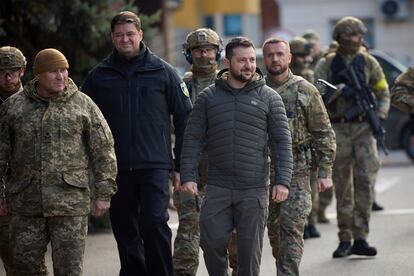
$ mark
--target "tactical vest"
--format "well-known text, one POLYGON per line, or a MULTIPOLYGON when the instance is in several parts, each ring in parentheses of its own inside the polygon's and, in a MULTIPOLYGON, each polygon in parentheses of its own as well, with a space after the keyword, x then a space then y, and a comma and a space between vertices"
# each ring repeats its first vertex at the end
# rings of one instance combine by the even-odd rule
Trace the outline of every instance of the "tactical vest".
POLYGON ((191 71, 184 73, 183 80, 186 85, 190 95, 190 98, 193 105, 199 94, 203 89, 212 84, 213 84, 217 74, 214 74, 211 78, 201 79, 200 77, 199 81, 195 81, 195 79, 194 75, 191 71))
MULTIPOLYGON (((357 87, 355 87, 346 72, 348 68, 352 66, 355 72, 360 83, 368 83, 367 75, 369 77, 370 68, 368 68, 366 60, 367 56, 362 53, 358 53, 352 60, 348 67, 343 58, 340 54, 334 53, 326 57, 327 67, 330 73, 330 82, 335 85, 343 83, 357 91, 357 87)), ((357 104, 353 97, 347 98, 340 95, 336 100, 326 106, 330 117, 340 117, 344 115, 347 111, 355 107, 357 104)), ((364 115, 362 114, 355 114, 355 116, 364 115)))
POLYGON ((292 77, 285 83, 276 89, 281 96, 286 109, 286 113, 288 120, 289 126, 291 130, 292 140, 292 148, 295 153, 299 153, 301 154, 308 151, 310 147, 310 138, 307 134, 306 125, 306 118, 304 118, 305 111, 300 109, 306 108, 301 103, 299 98, 300 94, 299 88, 301 82, 305 80, 302 76, 292 75, 292 77), (289 86, 297 86, 294 93, 289 92, 289 86))

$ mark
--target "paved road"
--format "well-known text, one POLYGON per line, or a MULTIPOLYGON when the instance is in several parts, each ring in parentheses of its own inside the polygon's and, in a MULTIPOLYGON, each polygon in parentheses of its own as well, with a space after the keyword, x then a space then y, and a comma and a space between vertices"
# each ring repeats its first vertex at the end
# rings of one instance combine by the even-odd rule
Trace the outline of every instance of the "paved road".
MULTIPOLYGON (((335 210, 333 205, 328 210, 328 215, 331 219, 331 224, 317 225, 323 236, 319 239, 305 240, 305 252, 301 267, 301 275, 308 276, 378 276, 390 275, 397 276, 403 276, 414 275, 414 199, 414 166, 405 156, 402 152, 392 152, 388 157, 382 156, 383 166, 379 174, 376 187, 378 201, 386 207, 385 211, 372 214, 369 242, 378 247, 379 255, 373 258, 359 257, 350 257, 343 259, 332 259, 332 253, 337 245, 335 210)), ((85 255, 84 276, 114 276, 118 274, 119 266, 116 247, 112 234, 89 235, 85 255)), ((274 263, 266 235, 264 245, 261 269, 261 275, 265 276, 276 275, 274 263)), ((175 233, 177 218, 175 212, 171 212, 170 224, 175 233)), ((198 276, 208 275, 200 254, 201 261, 198 276)), ((47 264, 51 269, 50 249, 47 256, 47 264)), ((0 271, 0 275, 5 275, 4 271, 0 271)))

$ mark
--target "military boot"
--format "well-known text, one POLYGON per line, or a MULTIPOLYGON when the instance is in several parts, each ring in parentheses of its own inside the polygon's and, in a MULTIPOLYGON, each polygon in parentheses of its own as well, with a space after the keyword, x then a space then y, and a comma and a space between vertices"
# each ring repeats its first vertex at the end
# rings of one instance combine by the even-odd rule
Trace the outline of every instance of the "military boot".
POLYGON ((304 229, 303 238, 303 239, 307 240, 306 239, 310 238, 309 230, 308 229, 308 225, 306 224, 304 229))
POLYGON ((375 200, 372 205, 372 211, 382 211, 384 209, 383 206, 379 205, 375 200))
POLYGON ((320 232, 319 232, 314 224, 308 224, 307 229, 308 227, 309 238, 319 238, 321 236, 320 232))
POLYGON ((333 258, 340 258, 345 257, 350 255, 351 249, 351 242, 349 241, 341 241, 339 244, 338 248, 333 252, 333 258))
POLYGON ((329 223, 330 221, 326 216, 325 211, 319 210, 317 216, 318 214, 318 222, 321 223, 329 223))
POLYGON ((351 254, 367 256, 373 256, 377 255, 377 250, 375 247, 369 246, 369 245, 366 240, 360 239, 356 239, 358 240, 355 240, 353 245, 351 249, 351 254))

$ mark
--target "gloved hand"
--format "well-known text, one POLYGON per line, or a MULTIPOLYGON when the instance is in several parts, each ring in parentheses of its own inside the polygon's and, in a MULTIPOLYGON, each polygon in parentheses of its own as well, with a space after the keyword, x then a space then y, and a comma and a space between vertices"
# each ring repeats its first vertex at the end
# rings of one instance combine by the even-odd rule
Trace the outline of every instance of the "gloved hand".
POLYGON ((354 96, 354 95, 358 92, 351 87, 343 83, 339 84, 337 86, 338 89, 345 98, 350 98, 354 96))

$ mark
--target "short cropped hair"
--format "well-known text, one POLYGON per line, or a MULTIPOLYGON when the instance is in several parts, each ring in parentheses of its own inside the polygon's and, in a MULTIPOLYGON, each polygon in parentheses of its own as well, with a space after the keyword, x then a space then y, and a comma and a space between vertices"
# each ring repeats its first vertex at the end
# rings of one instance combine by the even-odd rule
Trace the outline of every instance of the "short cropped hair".
POLYGON ((139 17, 134 13, 129 11, 123 11, 115 15, 111 21, 111 32, 113 32, 115 28, 115 26, 119 24, 132 23, 136 26, 137 30, 141 30, 141 21, 139 17))
POLYGON ((233 49, 237 47, 244 47, 246 48, 253 47, 251 48, 255 49, 255 47, 253 43, 249 38, 239 36, 241 37, 236 37, 231 39, 228 43, 225 48, 225 57, 230 60, 233 55, 233 49))
POLYGON ((290 46, 288 41, 280 37, 276 36, 272 37, 271 37, 265 40, 262 46, 262 49, 264 49, 267 44, 271 44, 284 43, 286 45, 290 53, 290 46))

